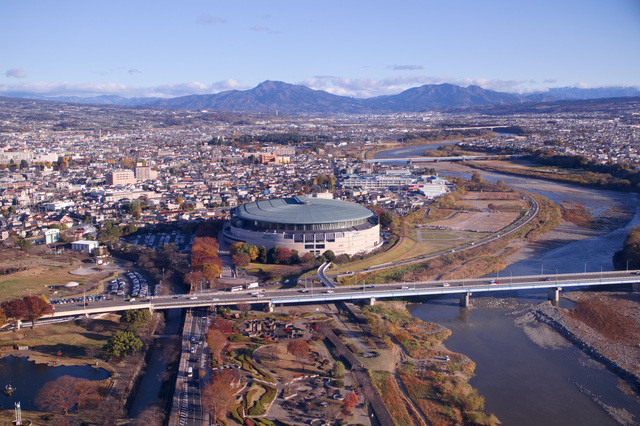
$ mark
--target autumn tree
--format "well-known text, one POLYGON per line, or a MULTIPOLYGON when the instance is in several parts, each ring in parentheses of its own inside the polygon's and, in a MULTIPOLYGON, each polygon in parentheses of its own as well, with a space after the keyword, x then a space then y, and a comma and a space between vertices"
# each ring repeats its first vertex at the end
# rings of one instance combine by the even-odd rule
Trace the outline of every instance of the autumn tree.
POLYGON ((353 392, 349 392, 345 397, 343 403, 343 410, 347 413, 351 413, 354 408, 355 408, 359 401, 357 395, 353 392))
POLYGON ((229 321, 225 319, 221 318, 214 318, 208 330, 218 330, 223 333, 224 336, 227 337, 234 333, 233 324, 229 321))
POLYGON ((250 265, 251 260, 250 256, 248 254, 240 253, 241 254, 236 254, 232 255, 232 262, 236 265, 241 268, 245 268, 250 265))
POLYGON ((27 296, 23 298, 25 305, 25 311, 24 318, 32 322, 32 329, 35 328, 35 324, 37 320, 46 314, 49 314, 53 312, 52 306, 48 303, 40 296, 27 296))
POLYGON ((308 358, 311 351, 311 348, 307 340, 303 339, 293 339, 288 342, 287 347, 287 352, 295 357, 296 361, 300 363, 303 371, 305 370, 305 362, 308 358))
POLYGON ((208 263, 208 262, 203 265, 202 272, 204 276, 209 282, 209 283, 213 283, 215 279, 219 278, 222 272, 221 268, 218 264, 214 263, 208 263))
POLYGON ((77 378, 74 384, 74 389, 77 395, 76 399, 77 405, 76 405, 78 412, 82 409, 92 407, 96 407, 102 401, 102 397, 100 394, 100 384, 101 383, 81 378, 77 378))
POLYGON ((67 415, 69 411, 78 403, 78 391, 75 387, 77 379, 66 374, 53 381, 48 382, 41 388, 36 397, 35 401, 38 408, 44 411, 57 412, 67 415))
POLYGON ((202 286, 206 278, 205 277, 202 271, 198 270, 196 271, 192 271, 186 274, 185 275, 185 283, 189 284, 190 293, 196 292, 198 288, 202 286))
POLYGON ((164 410, 156 405, 154 405, 147 408, 141 412, 138 416, 128 423, 131 426, 163 426, 165 418, 164 410))
POLYGON ((14 325, 14 331, 18 330, 17 329, 18 322, 23 320, 26 316, 27 307, 25 301, 22 299, 14 299, 3 302, 1 305, 4 312, 8 321, 14 325))
POLYGON ((218 362, 220 361, 220 352, 226 343, 227 338, 223 332, 217 329, 211 329, 207 332, 206 337, 207 343, 209 347, 210 352, 215 355, 218 362))
POLYGON ((211 382, 204 386, 202 393, 202 403, 205 409, 210 413, 212 422, 214 422, 219 418, 227 415, 236 403, 235 393, 236 389, 237 379, 235 370, 231 369, 225 369, 214 372, 211 377, 211 382))

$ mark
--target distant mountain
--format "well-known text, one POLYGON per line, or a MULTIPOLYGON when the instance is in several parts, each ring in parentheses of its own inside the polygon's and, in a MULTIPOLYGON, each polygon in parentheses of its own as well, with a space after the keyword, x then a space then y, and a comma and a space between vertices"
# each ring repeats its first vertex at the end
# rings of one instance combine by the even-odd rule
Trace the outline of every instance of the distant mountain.
POLYGON ((362 100, 330 94, 324 91, 314 90, 302 85, 295 85, 273 81, 266 81, 252 89, 243 91, 233 90, 210 95, 193 95, 168 99, 160 99, 144 103, 148 106, 187 109, 202 109, 222 111, 259 112, 310 113, 362 113, 362 100))
POLYGON ((572 100, 582 100, 625 97, 635 97, 640 96, 640 90, 634 87, 614 87, 592 88, 561 87, 549 89, 548 91, 535 93, 526 97, 530 100, 535 101, 572 100))
POLYGON ((433 109, 506 104, 527 102, 526 98, 519 95, 499 92, 483 89, 478 86, 473 85, 466 88, 450 84, 440 84, 438 85, 425 85, 415 88, 411 88, 396 95, 382 96, 366 99, 365 103, 373 110, 384 110, 388 112, 415 112, 433 109))
POLYGON ((466 88, 449 84, 427 85, 407 90, 397 95, 383 96, 366 99, 358 99, 330 94, 323 91, 310 89, 304 86, 272 81, 266 81, 252 89, 242 91, 234 90, 211 95, 194 95, 176 98, 148 101, 143 105, 159 107, 255 112, 314 113, 374 113, 417 112, 431 109, 527 102, 526 98, 517 95, 486 90, 474 85, 466 88))
POLYGON ((542 102, 640 96, 640 90, 632 87, 618 87, 591 89, 583 89, 566 87, 525 95, 487 90, 474 85, 465 88, 450 84, 426 85, 409 89, 395 95, 381 96, 365 99, 359 99, 335 95, 319 90, 314 90, 304 86, 275 81, 265 81, 254 88, 247 90, 234 90, 208 95, 192 95, 166 99, 160 98, 125 98, 117 96, 106 95, 87 98, 73 97, 46 97, 15 93, 10 95, 15 97, 101 105, 144 106, 196 110, 300 114, 342 114, 420 112, 435 109, 464 108, 471 107, 513 105, 542 102))

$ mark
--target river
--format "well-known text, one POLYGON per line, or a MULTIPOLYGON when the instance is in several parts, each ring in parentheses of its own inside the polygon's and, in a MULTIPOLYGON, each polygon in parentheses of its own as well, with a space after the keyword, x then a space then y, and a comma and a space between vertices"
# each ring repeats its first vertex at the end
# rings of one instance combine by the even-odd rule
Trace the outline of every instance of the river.
MULTIPOLYGON (((445 343, 450 350, 468 355, 477 365, 476 375, 470 382, 485 398, 486 411, 493 413, 506 425, 614 425, 619 424, 606 410, 635 416, 635 422, 640 422, 640 399, 637 394, 629 395, 618 388, 619 378, 560 338, 555 345, 539 345, 529 338, 517 312, 523 305, 546 301, 546 293, 519 292, 499 295, 508 299, 507 307, 492 302, 493 297, 473 296, 471 309, 459 308, 457 297, 440 297, 426 303, 409 305, 410 314, 426 321, 442 324, 452 330, 452 335, 445 343)), ((505 279, 510 275, 591 271, 612 270, 612 254, 620 249, 629 228, 640 224, 640 212, 638 194, 603 191, 491 173, 479 172, 483 177, 493 181, 501 179, 510 185, 540 194, 558 203, 570 202, 583 204, 593 215, 604 217, 613 209, 627 212, 626 219, 618 222, 605 234, 563 243, 558 241, 547 249, 532 252, 532 256, 509 265, 500 275, 505 279)), ((377 153, 374 158, 393 158, 419 155, 430 146, 421 146, 377 153)), ((443 175, 453 174, 468 177, 473 170, 458 165, 454 174, 446 163, 429 163, 428 167, 442 170, 443 175)), ((570 307, 566 300, 560 302, 570 307)))

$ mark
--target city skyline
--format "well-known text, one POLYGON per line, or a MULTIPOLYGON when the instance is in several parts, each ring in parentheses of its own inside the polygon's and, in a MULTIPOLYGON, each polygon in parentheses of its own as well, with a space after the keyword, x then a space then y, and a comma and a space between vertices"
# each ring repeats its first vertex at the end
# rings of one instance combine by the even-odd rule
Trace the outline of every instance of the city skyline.
POLYGON ((362 98, 399 93, 409 88, 429 84, 451 83, 462 86, 475 85, 497 91, 523 93, 557 87, 640 86, 640 59, 634 54, 640 34, 640 4, 633 0, 616 0, 605 5, 595 0, 552 3, 547 0, 533 4, 517 4, 500 0, 485 4, 464 0, 455 2, 404 1, 391 7, 356 1, 341 3, 331 1, 316 5, 286 1, 274 2, 215 3, 197 0, 184 4, 169 2, 126 2, 90 3, 74 1, 53 2, 4 2, 0 7, 0 22, 6 34, 0 42, 0 95, 31 93, 44 96, 79 96, 116 95, 126 97, 171 97, 251 88, 265 80, 282 81, 336 94, 362 98))

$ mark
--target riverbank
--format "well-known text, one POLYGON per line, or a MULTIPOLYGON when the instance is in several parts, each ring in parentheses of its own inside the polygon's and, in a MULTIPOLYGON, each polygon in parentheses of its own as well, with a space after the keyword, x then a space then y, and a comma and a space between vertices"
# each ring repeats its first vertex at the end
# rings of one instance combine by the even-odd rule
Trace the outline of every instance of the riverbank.
MULTIPOLYGON (((625 394, 637 396, 640 392, 640 367, 637 362, 640 357, 640 347, 637 343, 640 336, 640 306, 635 293, 621 292, 593 293, 589 292, 572 292, 564 296, 577 304, 573 309, 557 308, 547 301, 516 313, 515 323, 524 330, 530 340, 542 348, 555 349, 573 345, 580 349, 583 353, 621 378, 617 387, 625 394)), ((579 390, 587 395, 620 425, 636 425, 640 419, 633 413, 604 402, 600 397, 581 385, 579 390)))

